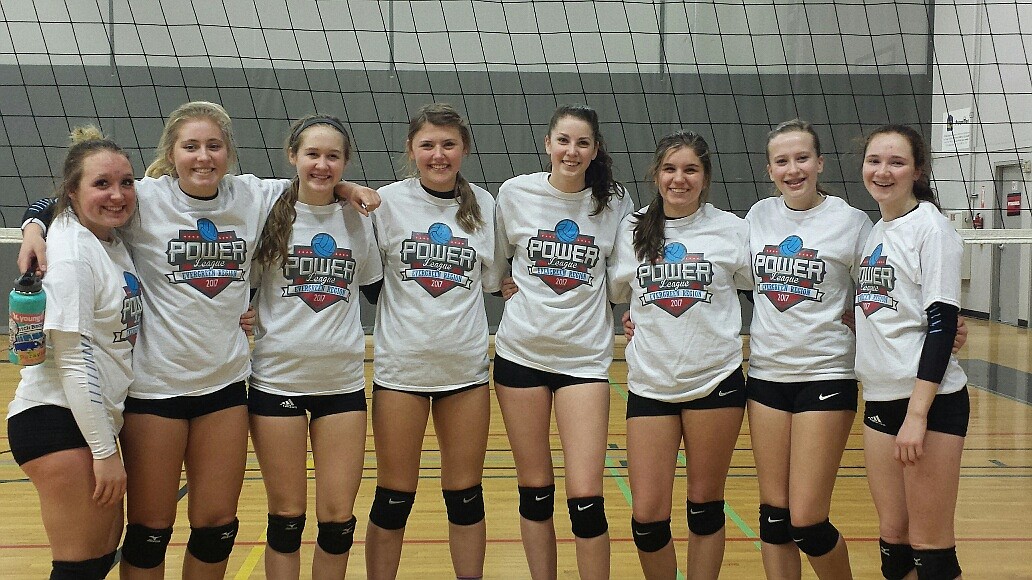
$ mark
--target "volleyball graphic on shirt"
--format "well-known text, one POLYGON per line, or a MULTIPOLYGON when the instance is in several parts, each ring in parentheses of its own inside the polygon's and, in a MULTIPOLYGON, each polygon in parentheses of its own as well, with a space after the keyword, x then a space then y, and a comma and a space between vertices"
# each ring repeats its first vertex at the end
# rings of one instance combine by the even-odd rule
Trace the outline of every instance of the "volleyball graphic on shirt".
POLYGON ((553 230, 538 230, 537 236, 529 238, 527 250, 530 261, 529 273, 540 279, 557 294, 561 294, 585 284, 592 285, 594 277, 589 272, 597 264, 600 256, 600 249, 594 242, 594 236, 582 234, 579 226, 574 220, 564 219, 558 222, 553 230))
POLYGON ((351 286, 354 279, 356 264, 350 249, 339 248, 334 238, 328 233, 319 233, 312 237, 310 245, 294 245, 288 255, 282 270, 283 276, 291 282, 282 288, 282 297, 296 297, 301 300, 315 312, 319 312, 341 301, 348 302, 352 293, 351 286))
POLYGON ((653 305, 678 318, 690 308, 700 303, 711 303, 712 293, 707 290, 713 279, 713 264, 701 253, 688 253, 684 245, 678 241, 665 245, 660 260, 639 264, 636 276, 637 282, 643 292, 639 298, 643 306, 653 305))
POLYGON ((423 288, 432 296, 436 298, 457 287, 469 290, 473 282, 468 273, 476 267, 477 259, 476 250, 468 244, 468 239, 453 235, 451 227, 441 222, 436 222, 427 228, 425 232, 414 231, 401 245, 401 261, 408 266, 401 273, 403 281, 413 281, 423 288))
POLYGON ((826 263, 819 257, 817 249, 805 248, 802 239, 796 235, 790 235, 777 245, 765 245, 763 250, 756 254, 753 259, 753 274, 757 278, 756 291, 766 297, 779 311, 783 312, 805 300, 821 302, 825 293, 818 288, 826 275, 826 263))
POLYGON ((128 341, 131 345, 135 345, 137 338, 142 317, 142 288, 138 277, 131 272, 123 271, 123 278, 126 284, 122 287, 125 294, 122 304, 121 322, 125 327, 114 334, 114 342, 128 341))
POLYGON ((878 244, 869 256, 865 256, 860 268, 856 290, 855 304, 859 306, 868 318, 881 309, 886 308, 897 310, 897 301, 891 297, 890 293, 894 288, 896 279, 894 267, 888 263, 888 258, 883 252, 883 244, 878 244))
POLYGON ((247 241, 238 238, 234 230, 218 231, 217 226, 210 220, 202 218, 197 221, 196 229, 188 230, 179 230, 178 237, 169 241, 167 245, 167 262, 178 270, 165 275, 168 281, 174 284, 186 284, 196 289, 209 298, 214 298, 233 282, 243 282, 245 278, 242 266, 247 260, 247 241))

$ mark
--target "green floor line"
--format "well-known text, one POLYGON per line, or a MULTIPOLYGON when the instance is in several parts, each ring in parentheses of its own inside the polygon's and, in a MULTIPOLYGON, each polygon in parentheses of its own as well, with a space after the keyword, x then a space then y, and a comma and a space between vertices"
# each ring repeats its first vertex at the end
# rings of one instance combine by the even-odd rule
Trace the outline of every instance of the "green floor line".
MULTIPOLYGON (((730 518, 746 537, 751 538, 758 539, 758 535, 741 517, 731 506, 729 503, 725 502, 724 512, 730 518)), ((610 379, 611 387, 627 402, 627 391, 610 379)), ((682 450, 678 450, 678 467, 682 467, 686 465, 686 459, 682 450)), ((762 544, 758 541, 752 542, 758 551, 762 544)), ((624 493, 628 498, 628 502, 630 503, 629 491, 624 493)), ((607 464, 610 462, 607 454, 607 464)))
MULTIPOLYGON (((628 484, 617 468, 617 463, 606 453, 606 465, 623 495, 628 506, 632 506, 632 495, 628 484)), ((615 383, 610 380, 610 385, 626 400, 626 393, 615 383)), ((676 578, 679 580, 686 580, 678 565, 676 578)), ((619 448, 614 444, 609 444, 608 448, 619 448)))

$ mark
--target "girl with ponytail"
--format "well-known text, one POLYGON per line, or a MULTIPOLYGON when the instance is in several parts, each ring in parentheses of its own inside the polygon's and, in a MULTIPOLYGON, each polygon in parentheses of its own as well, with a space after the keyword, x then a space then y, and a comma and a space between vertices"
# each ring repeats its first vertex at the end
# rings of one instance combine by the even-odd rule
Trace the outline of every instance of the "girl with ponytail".
POLYGON ((625 351, 628 368, 627 435, 628 470, 633 502, 631 529, 645 578, 671 578, 677 574, 677 562, 671 529, 672 496, 677 457, 683 441, 687 461, 687 525, 689 533, 686 575, 690 578, 715 578, 719 576, 725 545, 724 489, 731 459, 742 423, 746 398, 741 337, 741 312, 737 290, 750 288, 747 226, 744 220, 707 204, 712 168, 710 150, 705 140, 694 132, 680 131, 660 139, 648 175, 659 191, 652 204, 623 221, 608 267, 611 300, 629 303, 636 330, 625 351))
POLYGON ((862 170, 864 185, 879 207, 881 215, 864 247, 856 298, 856 373, 863 385, 864 411, 864 446, 867 478, 879 520, 883 574, 890 578, 924 578, 962 578, 956 551, 955 516, 962 455, 970 414, 966 375, 951 352, 960 307, 962 240, 936 205, 929 183, 928 150, 920 133, 906 125, 885 125, 870 133, 865 143, 862 170))
POLYGON ((252 279, 257 315, 248 401, 251 435, 268 495, 267 549, 264 556, 266 576, 273 578, 300 578, 300 548, 306 519, 308 437, 315 462, 317 534, 311 572, 311 578, 345 578, 356 525, 353 508, 361 479, 365 453, 366 413, 364 364, 365 338, 360 318, 358 289, 366 290, 382 280, 382 266, 373 235, 372 223, 354 208, 338 204, 334 190, 351 155, 350 139, 342 122, 333 116, 311 115, 294 122, 286 146, 287 159, 298 170, 287 191, 275 202, 255 252, 256 267, 252 279))
POLYGON ((506 181, 499 190, 496 219, 499 240, 512 263, 512 279, 502 291, 507 300, 496 338, 494 381, 517 471, 521 536, 532 579, 554 578, 558 570, 554 520, 555 479, 549 442, 550 420, 553 406, 562 441, 566 468, 566 497, 576 543, 578 568, 582 578, 609 578, 610 545, 602 492, 609 410, 608 370, 613 348, 612 316, 606 294, 606 266, 620 221, 633 210, 632 200, 613 178, 612 160, 606 150, 596 111, 584 105, 563 105, 553 113, 543 145, 551 163, 550 171, 518 176, 506 181))
POLYGON ((376 315, 372 421, 377 461, 377 483, 366 533, 366 566, 369 579, 389 579, 397 576, 407 520, 415 498, 423 437, 431 412, 442 456, 441 483, 449 524, 449 545, 457 578, 482 578, 486 546, 485 510, 482 483, 490 414, 488 359, 488 330, 483 293, 498 291, 504 259, 496 254, 493 216, 494 200, 486 190, 468 183, 459 170, 472 145, 467 122, 448 104, 434 103, 422 107, 410 121, 405 152, 414 176, 379 189, 383 204, 373 216, 378 247, 384 264, 384 280, 376 315))

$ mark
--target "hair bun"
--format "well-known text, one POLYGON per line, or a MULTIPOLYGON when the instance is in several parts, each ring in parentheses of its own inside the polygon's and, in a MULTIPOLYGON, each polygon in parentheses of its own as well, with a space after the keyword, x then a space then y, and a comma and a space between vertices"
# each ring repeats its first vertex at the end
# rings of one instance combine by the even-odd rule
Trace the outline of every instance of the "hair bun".
POLYGON ((93 125, 87 125, 74 128, 70 135, 72 144, 82 143, 83 142, 97 140, 104 140, 105 138, 100 129, 93 125))

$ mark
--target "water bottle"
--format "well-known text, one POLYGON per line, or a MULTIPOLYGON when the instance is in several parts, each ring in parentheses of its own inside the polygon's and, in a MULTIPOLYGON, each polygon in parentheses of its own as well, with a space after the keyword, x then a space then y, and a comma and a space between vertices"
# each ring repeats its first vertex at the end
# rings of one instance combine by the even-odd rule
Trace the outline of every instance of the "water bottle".
POLYGON ((11 363, 26 366, 40 364, 46 359, 46 340, 44 330, 45 296, 40 279, 30 271, 17 279, 9 296, 9 359, 11 363))

